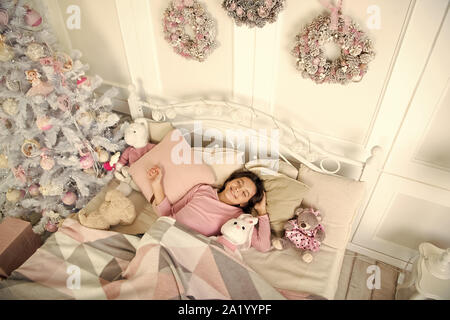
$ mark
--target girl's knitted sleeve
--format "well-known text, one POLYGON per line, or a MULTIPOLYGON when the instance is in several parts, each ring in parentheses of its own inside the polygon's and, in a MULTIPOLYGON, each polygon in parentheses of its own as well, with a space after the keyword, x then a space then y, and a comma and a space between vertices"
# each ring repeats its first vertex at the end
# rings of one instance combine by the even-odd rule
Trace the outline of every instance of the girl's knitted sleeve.
POLYGON ((257 225, 254 229, 252 236, 252 243, 251 241, 252 246, 259 251, 264 252, 269 251, 271 247, 271 242, 270 237, 271 239, 270 223, 268 215, 258 216, 259 221, 257 225))

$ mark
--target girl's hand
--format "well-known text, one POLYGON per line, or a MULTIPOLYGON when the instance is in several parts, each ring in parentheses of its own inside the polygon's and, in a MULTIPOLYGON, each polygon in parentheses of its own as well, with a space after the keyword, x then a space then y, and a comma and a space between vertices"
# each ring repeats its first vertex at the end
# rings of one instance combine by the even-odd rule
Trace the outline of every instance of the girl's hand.
POLYGON ((147 171, 148 177, 152 185, 155 184, 160 184, 162 180, 162 170, 157 166, 155 166, 153 167, 147 171))
POLYGON ((260 217, 261 216, 267 214, 266 207, 266 196, 265 192, 264 192, 262 200, 258 203, 254 207, 260 217))

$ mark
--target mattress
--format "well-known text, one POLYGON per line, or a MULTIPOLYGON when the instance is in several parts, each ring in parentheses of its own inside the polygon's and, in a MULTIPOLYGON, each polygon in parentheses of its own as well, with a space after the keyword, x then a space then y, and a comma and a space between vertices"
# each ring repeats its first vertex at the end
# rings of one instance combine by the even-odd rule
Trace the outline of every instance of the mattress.
MULTIPOLYGON (((274 250, 264 253, 252 248, 242 252, 244 262, 254 270, 270 284, 279 289, 286 290, 286 295, 290 295, 294 300, 296 297, 295 292, 306 292, 329 299, 333 299, 336 292, 345 251, 345 249, 336 249, 323 244, 319 252, 314 255, 314 260, 309 264, 303 262, 299 254, 295 249, 291 248, 284 250, 274 250)), ((135 205, 137 216, 133 224, 126 226, 115 225, 110 230, 125 234, 133 235, 144 234, 159 217, 154 211, 152 207, 141 193, 134 191, 128 197, 135 205)), ((109 183, 79 212, 90 212, 96 209, 100 206, 104 199, 106 192, 118 186, 118 181, 114 179, 109 183)), ((77 219, 77 213, 71 217, 77 219)))

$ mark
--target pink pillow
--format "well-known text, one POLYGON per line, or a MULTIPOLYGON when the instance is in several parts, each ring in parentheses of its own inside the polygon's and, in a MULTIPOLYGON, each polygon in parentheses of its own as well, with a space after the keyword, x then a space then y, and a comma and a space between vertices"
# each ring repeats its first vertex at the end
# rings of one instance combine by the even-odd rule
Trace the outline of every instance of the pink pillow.
POLYGON ((193 187, 198 184, 215 184, 215 176, 213 171, 209 166, 194 158, 194 153, 182 134, 177 128, 169 132, 160 142, 137 161, 130 166, 129 172, 137 186, 140 188, 142 193, 149 203, 153 193, 151 184, 147 174, 148 169, 156 165, 163 169, 163 188, 168 199, 171 203, 175 203, 180 199, 193 187))

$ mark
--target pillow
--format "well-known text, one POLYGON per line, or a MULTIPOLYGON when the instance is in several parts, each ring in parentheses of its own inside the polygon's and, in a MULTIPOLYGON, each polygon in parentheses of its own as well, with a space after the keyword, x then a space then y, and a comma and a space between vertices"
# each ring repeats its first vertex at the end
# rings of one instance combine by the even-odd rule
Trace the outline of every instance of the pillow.
POLYGON ((170 122, 156 122, 148 121, 149 135, 150 142, 155 143, 159 143, 168 133, 174 129, 170 122))
POLYGON ((210 165, 215 174, 216 179, 215 182, 215 186, 221 187, 226 180, 234 171, 244 168, 245 156, 244 152, 232 149, 224 148, 193 148, 194 152, 200 156, 206 164, 210 165))
POLYGON ((293 179, 296 179, 298 175, 298 171, 295 167, 290 164, 285 162, 285 161, 278 159, 257 159, 248 162, 245 164, 245 168, 249 170, 252 168, 259 167, 264 167, 272 170, 273 171, 281 173, 293 179))
POLYGON ((271 228, 275 236, 282 237, 284 233, 284 229, 283 228, 286 221, 293 218, 295 209, 301 205, 302 201, 309 189, 307 185, 284 175, 263 167, 256 167, 249 170, 259 175, 263 181, 266 192, 267 210, 269 216, 271 228))
POLYGON ((180 130, 174 129, 167 134, 163 140, 130 166, 129 172, 138 187, 149 203, 153 194, 150 181, 147 174, 148 169, 156 165, 161 166, 163 173, 163 188, 168 199, 172 204, 180 199, 193 187, 198 184, 214 184, 215 178, 213 170, 207 165, 203 163, 197 163, 194 158, 194 153, 190 146, 184 138, 180 130))
POLYGON ((340 249, 345 248, 350 236, 352 223, 363 197, 365 190, 365 183, 344 177, 334 176, 314 171, 301 164, 299 171, 298 180, 308 185, 310 189, 308 193, 304 198, 302 203, 302 207, 312 207, 318 209, 321 213, 323 218, 322 223, 325 229, 326 237, 323 243, 335 248, 340 249))

